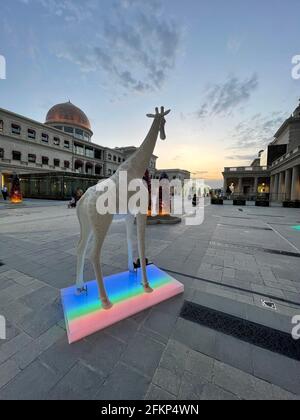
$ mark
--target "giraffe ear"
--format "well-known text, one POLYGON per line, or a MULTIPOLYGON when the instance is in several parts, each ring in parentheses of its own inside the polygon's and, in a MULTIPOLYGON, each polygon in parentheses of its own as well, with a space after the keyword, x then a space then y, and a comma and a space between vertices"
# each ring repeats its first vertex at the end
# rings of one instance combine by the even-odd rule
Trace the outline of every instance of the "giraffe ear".
POLYGON ((171 111, 171 109, 168 110, 164 112, 164 116, 168 115, 171 111))
POLYGON ((150 118, 154 118, 157 117, 153 114, 147 114, 147 117, 150 118))

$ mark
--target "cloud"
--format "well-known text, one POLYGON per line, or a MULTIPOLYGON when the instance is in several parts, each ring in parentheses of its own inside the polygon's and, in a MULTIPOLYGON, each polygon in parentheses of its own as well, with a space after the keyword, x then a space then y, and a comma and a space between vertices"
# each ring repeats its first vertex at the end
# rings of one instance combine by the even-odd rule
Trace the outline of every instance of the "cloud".
POLYGON ((88 43, 76 44, 64 44, 59 46, 56 53, 59 58, 67 60, 78 65, 83 73, 99 73, 104 74, 111 84, 119 86, 126 92, 136 92, 141 93, 155 91, 163 86, 170 72, 175 66, 178 53, 181 45, 182 33, 178 23, 166 19, 161 11, 162 4, 155 0, 147 3, 135 0, 122 0, 110 8, 107 16, 97 23, 97 37, 88 43))
POLYGON ((241 81, 238 77, 234 76, 229 77, 223 84, 215 84, 209 87, 206 92, 204 101, 196 113, 197 118, 202 119, 215 115, 220 116, 228 116, 233 114, 236 109, 240 107, 249 100, 252 94, 258 88, 258 78, 256 74, 251 75, 253 76, 241 81))
POLYGON ((287 117, 286 113, 282 112, 273 112, 267 115, 263 115, 259 113, 237 125, 234 129, 230 136, 235 140, 235 144, 229 149, 236 150, 247 150, 254 149, 256 150, 265 149, 268 144, 272 141, 276 132, 287 117))
POLYGON ((81 22, 87 19, 91 19, 97 7, 97 0, 38 0, 18 0, 22 3, 29 6, 32 4, 36 4, 42 7, 51 15, 53 15, 63 19, 67 22, 81 22))
POLYGON ((237 154, 235 155, 227 156, 226 158, 229 160, 246 161, 253 161, 257 156, 257 154, 251 153, 252 154, 242 155, 237 154))

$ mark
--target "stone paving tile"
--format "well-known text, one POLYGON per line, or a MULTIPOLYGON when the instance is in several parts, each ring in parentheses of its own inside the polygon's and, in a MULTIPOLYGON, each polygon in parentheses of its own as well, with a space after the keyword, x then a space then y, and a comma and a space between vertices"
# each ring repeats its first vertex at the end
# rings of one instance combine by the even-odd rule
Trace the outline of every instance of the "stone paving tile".
POLYGON ((0 391, 0 400, 42 400, 46 399, 49 391, 59 380, 61 378, 48 368, 43 365, 39 362, 35 362, 16 376, 4 387, 0 391))
POLYGON ((115 368, 113 372, 105 382, 97 393, 95 397, 96 400, 141 400, 145 398, 148 389, 150 384, 150 379, 141 374, 140 372, 125 364, 121 362, 115 366, 115 368))
POLYGON ((165 347, 162 343, 153 340, 142 334, 137 333, 133 339, 129 343, 127 348, 122 356, 122 361, 127 364, 140 371, 146 376, 152 377, 154 374, 157 368, 165 347))
POLYGON ((30 341, 26 346, 21 349, 14 355, 13 359, 21 369, 24 369, 34 361, 45 351, 50 347, 58 340, 65 335, 65 331, 59 327, 60 326, 55 325, 35 340, 30 341))
POLYGON ((146 397, 145 395, 145 400, 154 401, 169 401, 176 400, 176 397, 163 389, 153 384, 152 383, 148 390, 146 397))
POLYGON ((63 318, 63 314, 61 306, 55 303, 50 303, 43 307, 43 308, 36 311, 32 314, 29 314, 23 317, 23 319, 19 321, 19 324, 22 329, 33 338, 37 338, 48 330, 52 327, 63 318))
POLYGON ((232 401, 239 400, 239 398, 235 395, 230 392, 228 392, 214 384, 209 383, 204 386, 203 391, 200 397, 201 400, 210 401, 232 401))
POLYGON ((110 374, 121 357, 127 345, 124 342, 109 335, 104 332, 100 332, 94 335, 86 338, 86 340, 89 344, 89 350, 80 355, 81 360, 82 360, 88 365, 99 372, 102 375, 106 376, 110 374))
POLYGON ((78 362, 49 392, 47 396, 47 400, 72 400, 77 401, 86 400, 90 400, 94 398, 101 385, 104 383, 105 377, 101 375, 90 367, 80 362, 78 362))
POLYGON ((280 355, 258 348, 254 348, 253 351, 254 375, 282 388, 285 390, 295 394, 300 395, 300 383, 299 379, 300 375, 300 362, 298 362, 280 355))
POLYGON ((19 372, 20 374, 20 370, 15 362, 11 360, 9 360, 4 363, 2 365, 0 361, 0 389, 5 385, 9 383, 19 372))
POLYGON ((14 355, 23 349, 34 340, 31 337, 24 333, 20 333, 20 334, 8 341, 4 341, 2 347, 1 345, 0 354, 0 364, 7 360, 14 355))

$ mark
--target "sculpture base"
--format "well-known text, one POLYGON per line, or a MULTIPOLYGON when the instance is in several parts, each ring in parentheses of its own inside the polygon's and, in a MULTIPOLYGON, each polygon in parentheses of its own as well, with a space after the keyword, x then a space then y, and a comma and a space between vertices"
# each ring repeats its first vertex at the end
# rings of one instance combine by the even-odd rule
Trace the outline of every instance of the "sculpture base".
POLYGON ((169 215, 158 215, 156 216, 148 216, 147 219, 147 223, 148 225, 167 224, 169 225, 181 223, 182 221, 183 220, 179 217, 177 217, 169 215))
POLYGON ((103 309, 99 298, 98 285, 96 281, 86 283, 87 289, 87 293, 77 294, 76 286, 61 290, 61 296, 69 343, 73 343, 85 337, 110 326, 120 321, 136 314, 184 292, 184 286, 168 274, 162 271, 154 265, 148 265, 147 271, 150 284, 154 291, 149 294, 145 293, 142 284, 141 268, 135 273, 126 272, 106 277, 104 280, 107 292, 110 300, 113 304, 112 308, 108 310, 103 309))

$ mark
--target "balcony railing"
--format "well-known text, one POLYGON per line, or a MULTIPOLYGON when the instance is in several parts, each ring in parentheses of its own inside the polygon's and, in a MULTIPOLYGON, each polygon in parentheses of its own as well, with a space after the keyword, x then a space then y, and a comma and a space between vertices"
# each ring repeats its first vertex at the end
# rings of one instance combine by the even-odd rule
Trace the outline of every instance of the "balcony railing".
POLYGON ((272 163, 272 167, 273 167, 287 160, 291 157, 292 157, 296 154, 300 152, 300 148, 298 145, 298 147, 293 150, 294 151, 289 152, 286 154, 282 156, 278 159, 272 163))
POLYGON ((266 166, 251 166, 247 167, 229 167, 225 168, 225 172, 233 173, 246 172, 263 172, 268 170, 268 167, 266 166))

